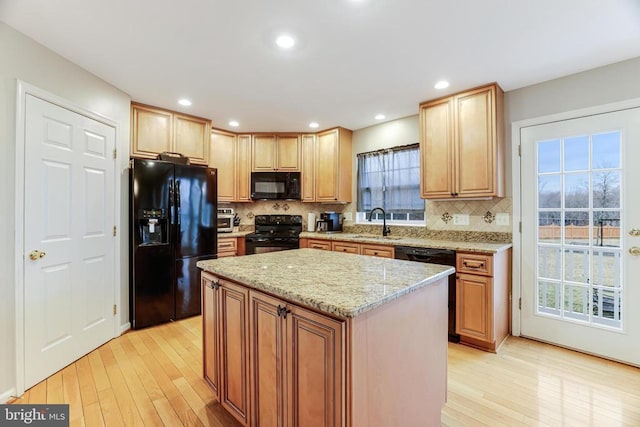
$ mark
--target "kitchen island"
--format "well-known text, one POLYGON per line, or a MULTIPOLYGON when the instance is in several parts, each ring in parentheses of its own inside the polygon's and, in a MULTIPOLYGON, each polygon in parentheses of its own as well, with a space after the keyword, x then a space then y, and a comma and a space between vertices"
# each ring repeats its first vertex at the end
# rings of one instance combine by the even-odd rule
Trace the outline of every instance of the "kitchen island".
POLYGON ((452 267, 306 249, 299 249, 233 258, 201 261, 203 293, 204 374, 221 404, 243 425, 293 425, 351 426, 439 425, 441 409, 446 397, 447 317, 447 276, 455 272, 452 267))

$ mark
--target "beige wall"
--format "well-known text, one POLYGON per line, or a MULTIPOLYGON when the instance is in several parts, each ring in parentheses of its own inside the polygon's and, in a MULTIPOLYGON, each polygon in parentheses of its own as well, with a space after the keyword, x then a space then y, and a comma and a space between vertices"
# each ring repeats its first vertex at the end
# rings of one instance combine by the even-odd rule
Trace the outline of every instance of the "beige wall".
POLYGON ((121 324, 128 322, 128 247, 126 210, 128 206, 126 200, 128 186, 126 176, 127 159, 129 148, 130 97, 126 94, 0 22, 0 99, 0 146, 3 154, 0 158, 0 216, 2 224, 0 228, 0 270, 2 279, 0 283, 0 326, 0 403, 15 388, 15 301, 15 234, 14 230, 15 192, 15 158, 16 148, 15 129, 16 81, 20 80, 68 100, 80 107, 106 117, 119 124, 117 142, 121 154, 119 163, 120 187, 124 198, 120 214, 122 228, 120 236, 120 243, 122 272, 119 283, 122 295, 121 306, 121 324))

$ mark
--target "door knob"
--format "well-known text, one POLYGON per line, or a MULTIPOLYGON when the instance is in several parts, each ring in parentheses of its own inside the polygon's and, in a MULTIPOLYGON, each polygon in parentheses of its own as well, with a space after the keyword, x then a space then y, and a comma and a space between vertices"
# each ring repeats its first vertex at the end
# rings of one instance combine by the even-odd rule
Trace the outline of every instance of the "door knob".
POLYGON ((629 253, 634 256, 640 256, 640 248, 635 246, 629 249, 629 253))
POLYGON ((37 260, 46 256, 46 254, 47 253, 36 250, 30 252, 29 257, 32 260, 37 260))
POLYGON ((633 228, 629 231, 629 235, 630 235, 635 237, 640 236, 640 228, 633 228))

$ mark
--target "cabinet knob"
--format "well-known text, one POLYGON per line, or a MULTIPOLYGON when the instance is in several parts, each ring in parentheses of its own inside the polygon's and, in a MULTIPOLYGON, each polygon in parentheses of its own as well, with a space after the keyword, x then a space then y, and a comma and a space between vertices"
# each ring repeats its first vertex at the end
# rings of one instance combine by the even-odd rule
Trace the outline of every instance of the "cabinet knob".
POLYGON ((278 305, 277 309, 277 313, 278 317, 283 317, 281 318, 286 319, 288 313, 292 313, 290 312, 292 311, 285 306, 282 306, 278 305))

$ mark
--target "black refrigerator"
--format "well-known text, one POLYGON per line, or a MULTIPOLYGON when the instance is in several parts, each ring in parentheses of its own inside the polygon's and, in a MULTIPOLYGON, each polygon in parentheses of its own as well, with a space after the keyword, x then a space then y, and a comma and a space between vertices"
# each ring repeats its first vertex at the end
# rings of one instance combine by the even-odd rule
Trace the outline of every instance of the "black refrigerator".
POLYGON ((133 159, 130 174, 130 318, 132 328, 137 329, 199 314, 201 309, 201 287, 199 270, 196 266, 197 261, 215 258, 217 249, 217 170, 201 166, 178 164, 164 161, 133 159))

